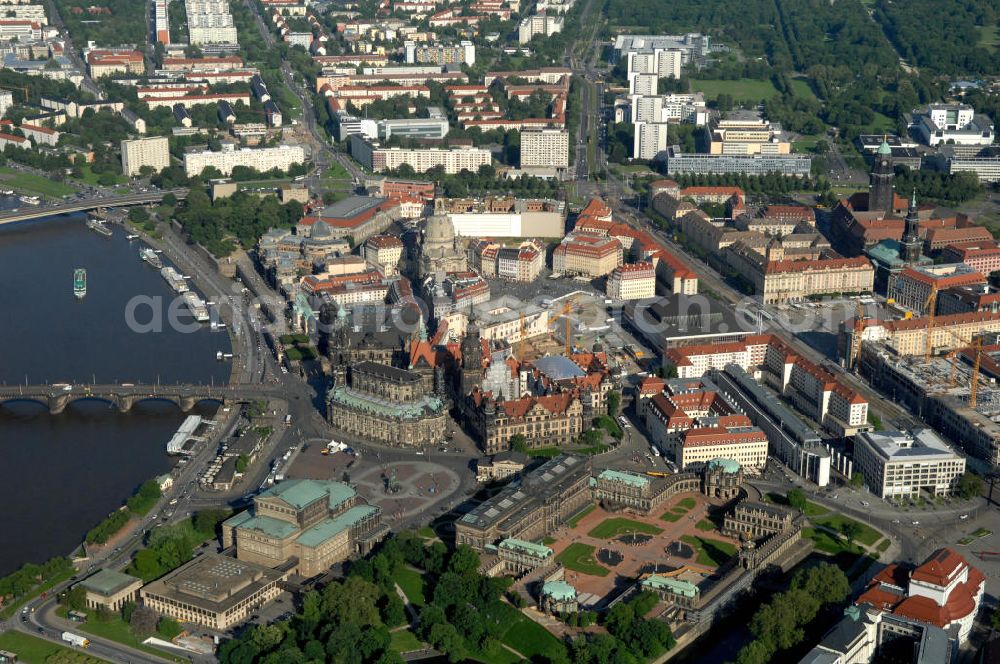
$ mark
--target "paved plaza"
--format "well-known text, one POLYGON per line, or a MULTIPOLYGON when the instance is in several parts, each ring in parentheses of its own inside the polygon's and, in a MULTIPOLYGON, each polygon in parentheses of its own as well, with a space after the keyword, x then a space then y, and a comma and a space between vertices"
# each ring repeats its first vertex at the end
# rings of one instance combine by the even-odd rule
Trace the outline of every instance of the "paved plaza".
POLYGON ((343 481, 351 484, 368 503, 382 507, 384 521, 391 526, 397 522, 428 511, 431 505, 454 494, 460 488, 460 478, 453 470, 432 461, 391 461, 381 462, 371 455, 354 456, 343 452, 327 455, 322 454, 323 445, 313 444, 301 450, 285 477, 343 481))

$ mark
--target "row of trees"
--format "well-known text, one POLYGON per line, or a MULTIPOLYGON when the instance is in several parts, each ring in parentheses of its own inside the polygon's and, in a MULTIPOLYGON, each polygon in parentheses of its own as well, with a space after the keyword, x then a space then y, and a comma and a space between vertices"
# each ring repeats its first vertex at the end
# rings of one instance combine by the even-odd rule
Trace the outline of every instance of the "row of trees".
POLYGON ((60 556, 52 558, 41 564, 28 563, 12 573, 0 578, 0 606, 6 605, 9 601, 14 601, 30 592, 35 588, 61 575, 67 575, 73 568, 72 563, 68 558, 60 556))
POLYGON ((975 173, 969 172, 961 172, 952 174, 925 169, 914 171, 905 166, 896 166, 895 171, 895 189, 902 195, 907 195, 911 192, 915 192, 919 201, 929 200, 949 204, 956 204, 968 201, 982 193, 982 187, 975 173))
POLYGON ((762 176, 741 174, 679 174, 671 176, 681 187, 698 186, 737 186, 741 188, 749 195, 758 195, 772 197, 780 197, 796 191, 825 191, 830 189, 830 183, 824 178, 801 178, 786 176, 776 173, 770 173, 762 176))
POLYGON ((148 513, 160 498, 162 494, 158 483, 154 480, 148 480, 141 485, 134 495, 128 499, 126 505, 116 510, 86 534, 86 543, 104 544, 127 524, 133 515, 138 516, 143 516, 148 513))
POLYGON ((739 651, 735 664, 765 664, 782 660, 778 653, 792 648, 806 639, 806 630, 823 609, 833 609, 850 596, 851 590, 847 577, 837 566, 826 563, 822 563, 813 567, 800 571, 794 576, 789 590, 774 596, 771 601, 761 606, 750 621, 750 631, 756 637, 739 651))
POLYGON ((395 177, 436 182, 444 191, 445 197, 463 197, 476 194, 509 195, 532 197, 557 197, 561 189, 560 184, 556 181, 527 176, 523 176, 517 179, 498 178, 495 167, 488 165, 480 166, 476 173, 465 170, 453 175, 446 174, 443 167, 436 167, 419 174, 408 165, 404 165, 397 169, 382 173, 387 177, 395 177))

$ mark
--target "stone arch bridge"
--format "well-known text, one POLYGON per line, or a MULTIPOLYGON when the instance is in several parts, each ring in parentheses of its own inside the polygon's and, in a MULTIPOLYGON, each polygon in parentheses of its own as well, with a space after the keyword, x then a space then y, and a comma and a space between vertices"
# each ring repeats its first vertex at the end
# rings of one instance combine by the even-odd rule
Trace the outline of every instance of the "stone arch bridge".
POLYGON ((92 385, 21 385, 0 387, 0 407, 9 402, 32 401, 45 405, 51 414, 59 414, 72 402, 84 400, 99 400, 111 403, 122 413, 127 412, 139 401, 155 400, 171 402, 178 406, 181 411, 188 412, 199 402, 209 400, 223 404, 245 402, 260 398, 278 396, 276 387, 260 385, 242 385, 220 386, 180 384, 174 385, 126 384, 92 385))

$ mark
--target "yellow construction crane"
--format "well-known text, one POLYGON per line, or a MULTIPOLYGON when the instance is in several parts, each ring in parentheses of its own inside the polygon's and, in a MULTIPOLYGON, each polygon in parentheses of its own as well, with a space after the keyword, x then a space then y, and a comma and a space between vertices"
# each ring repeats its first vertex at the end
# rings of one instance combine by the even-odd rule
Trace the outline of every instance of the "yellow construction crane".
POLYGON ((550 324, 554 330, 557 322, 562 319, 565 325, 564 340, 565 352, 568 357, 572 353, 571 340, 571 326, 572 322, 569 315, 572 311, 576 301, 576 295, 566 300, 562 306, 560 311, 552 320, 550 324))
POLYGON ((936 285, 932 287, 930 295, 925 306, 927 313, 928 321, 925 335, 926 339, 925 360, 930 358, 932 351, 932 346, 933 328, 935 316, 935 312, 937 293, 936 285))
POLYGON ((977 338, 974 345, 975 353, 975 358, 971 380, 969 402, 969 407, 974 409, 976 407, 979 375, 981 363, 982 349, 982 342, 981 338, 977 338))

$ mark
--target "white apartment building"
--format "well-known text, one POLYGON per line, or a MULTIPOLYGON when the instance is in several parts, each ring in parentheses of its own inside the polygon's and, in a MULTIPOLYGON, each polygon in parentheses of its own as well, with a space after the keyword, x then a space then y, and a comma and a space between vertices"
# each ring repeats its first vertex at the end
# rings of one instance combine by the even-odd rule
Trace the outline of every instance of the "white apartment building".
POLYGON ((621 301, 655 297, 656 287, 656 278, 655 269, 652 263, 644 262, 633 264, 627 264, 619 266, 612 271, 607 280, 606 293, 611 300, 621 301))
POLYGON ((663 122, 686 123, 704 126, 708 119, 708 113, 702 92, 691 94, 675 94, 651 96, 634 94, 630 96, 629 106, 632 123, 641 122, 658 123, 663 122))
POLYGON ((638 159, 652 160, 667 150, 668 144, 669 124, 664 122, 651 123, 647 122, 636 122, 634 126, 633 152, 632 157, 638 159))
POLYGON ((148 138, 121 141, 121 148, 122 170, 126 176, 131 177, 139 174, 142 167, 149 166, 153 168, 158 172, 170 166, 170 156, 168 139, 164 137, 152 137, 148 138))
POLYGON ((650 51, 632 52, 627 53, 627 70, 629 74, 634 73, 653 74, 660 78, 680 78, 683 58, 683 52, 679 49, 668 49, 658 48, 650 51))
POLYGON ((424 172, 441 165, 447 174, 456 174, 465 169, 475 174, 481 166, 492 164, 491 154, 489 150, 469 147, 462 147, 447 149, 434 148, 422 149, 384 148, 375 143, 367 141, 359 134, 350 135, 350 151, 352 156, 362 164, 374 172, 399 169, 402 165, 408 165, 416 172, 424 172))
POLYGON ((405 62, 409 64, 432 64, 436 65, 459 64, 474 65, 476 57, 476 49, 474 44, 467 40, 462 40, 457 45, 429 44, 418 45, 413 41, 408 41, 404 43, 405 62))
POLYGON ((0 12, 4 19, 17 20, 25 20, 37 23, 43 26, 47 25, 47 19, 44 5, 32 4, 10 4, 6 3, 0 3, 0 12))
POLYGON ((40 145, 57 146, 61 133, 48 127, 28 124, 21 124, 20 128, 25 137, 34 141, 36 145, 40 145))
POLYGON ((629 95, 654 96, 658 94, 658 83, 659 77, 654 73, 634 73, 628 73, 629 89, 629 95))
POLYGON ((562 31, 564 19, 561 15, 551 16, 547 14, 535 14, 524 18, 520 23, 518 30, 518 39, 521 44, 525 44, 531 41, 535 35, 548 36, 562 31))
POLYGON ((228 0, 186 0, 185 5, 187 17, 189 44, 193 45, 208 44, 238 44, 237 31, 229 10, 228 0))
POLYGON ((862 473, 869 489, 881 498, 917 498, 921 491, 933 496, 949 496, 966 467, 965 458, 954 451, 932 430, 928 428, 910 433, 897 431, 885 432, 861 432, 855 438, 854 464, 856 470, 862 473))
POLYGON ((267 148, 248 148, 236 149, 232 143, 224 143, 222 151, 216 152, 209 150, 189 152, 184 155, 184 166, 186 175, 190 177, 199 174, 208 166, 214 166, 224 175, 230 175, 234 167, 239 166, 250 167, 262 172, 277 168, 284 171, 294 164, 304 163, 305 155, 302 147, 289 145, 267 148))
POLYGON ((569 135, 567 131, 562 129, 523 130, 520 135, 520 163, 522 168, 529 167, 551 167, 559 169, 566 169, 569 165, 569 135))
POLYGON ((5 116, 7 111, 14 105, 13 95, 11 91, 7 90, 0 90, 0 117, 5 116))

